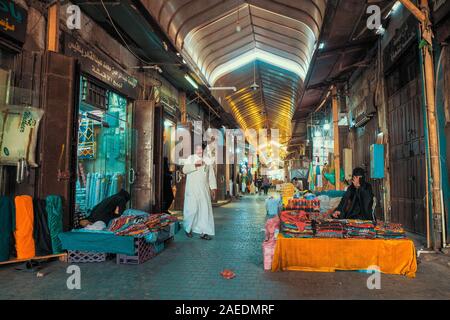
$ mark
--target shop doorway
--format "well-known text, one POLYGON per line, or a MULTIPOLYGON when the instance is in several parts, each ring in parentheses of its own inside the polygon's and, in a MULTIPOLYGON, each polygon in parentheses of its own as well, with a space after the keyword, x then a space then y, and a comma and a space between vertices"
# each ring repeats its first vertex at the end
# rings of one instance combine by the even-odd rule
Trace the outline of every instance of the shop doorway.
POLYGON ((130 185, 133 181, 131 166, 131 156, 132 116, 131 103, 123 96, 106 88, 100 83, 86 76, 80 76, 80 90, 78 108, 78 129, 76 163, 77 178, 76 183, 75 212, 79 215, 85 216, 89 214, 90 210, 104 199, 117 193, 122 189, 130 191, 130 185))
POLYGON ((417 48, 412 46, 402 58, 400 58, 394 70, 388 74, 386 81, 387 85, 389 116, 390 152, 391 196, 391 221, 402 223, 407 230, 422 235, 426 235, 425 183, 425 155, 424 122, 422 108, 422 97, 421 92, 422 84, 420 80, 419 63, 417 48))

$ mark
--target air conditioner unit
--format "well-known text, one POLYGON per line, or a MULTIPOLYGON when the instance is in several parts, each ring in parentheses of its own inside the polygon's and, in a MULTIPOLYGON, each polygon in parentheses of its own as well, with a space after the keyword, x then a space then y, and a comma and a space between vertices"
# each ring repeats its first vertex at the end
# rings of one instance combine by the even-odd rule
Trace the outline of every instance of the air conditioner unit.
POLYGON ((374 94, 370 94, 355 110, 356 117, 354 120, 354 127, 358 127, 356 128, 362 127, 369 121, 374 117, 377 111, 374 102, 374 94))

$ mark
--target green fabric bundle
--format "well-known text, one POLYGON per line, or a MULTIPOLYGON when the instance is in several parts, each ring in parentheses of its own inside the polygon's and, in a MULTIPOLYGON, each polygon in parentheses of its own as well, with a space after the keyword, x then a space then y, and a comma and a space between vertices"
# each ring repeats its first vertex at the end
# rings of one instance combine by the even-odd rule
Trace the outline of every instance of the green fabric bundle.
POLYGON ((62 252, 62 246, 61 241, 58 236, 59 234, 63 232, 63 217, 62 200, 60 196, 52 195, 46 197, 46 209, 48 217, 48 226, 50 230, 50 234, 52 246, 53 253, 57 254, 62 252))
POLYGON ((12 242, 13 234, 15 227, 15 222, 14 205, 11 198, 3 195, 0 199, 0 262, 9 260, 10 256, 10 250, 12 242))

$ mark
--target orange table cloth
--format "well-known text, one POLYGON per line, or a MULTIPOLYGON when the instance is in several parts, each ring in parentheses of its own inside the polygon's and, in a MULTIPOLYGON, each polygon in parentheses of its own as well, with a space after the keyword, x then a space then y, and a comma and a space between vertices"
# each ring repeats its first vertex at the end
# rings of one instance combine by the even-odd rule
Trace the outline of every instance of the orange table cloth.
POLYGON ((272 271, 286 270, 293 271, 302 271, 333 272, 336 270, 365 270, 372 266, 379 266, 381 273, 405 275, 413 279, 417 270, 416 250, 413 241, 408 239, 385 240, 383 239, 367 239, 301 238, 286 238, 279 233, 272 264, 272 271))

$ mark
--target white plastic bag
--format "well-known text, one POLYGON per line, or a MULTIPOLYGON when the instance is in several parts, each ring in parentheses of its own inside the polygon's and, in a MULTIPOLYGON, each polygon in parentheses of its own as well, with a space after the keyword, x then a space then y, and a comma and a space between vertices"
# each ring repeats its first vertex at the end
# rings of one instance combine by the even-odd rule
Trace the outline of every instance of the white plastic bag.
POLYGON ((44 113, 42 109, 31 107, 2 105, 0 108, 0 164, 5 165, 17 165, 17 162, 21 159, 26 159, 29 166, 37 167, 35 155, 39 124, 44 113))

